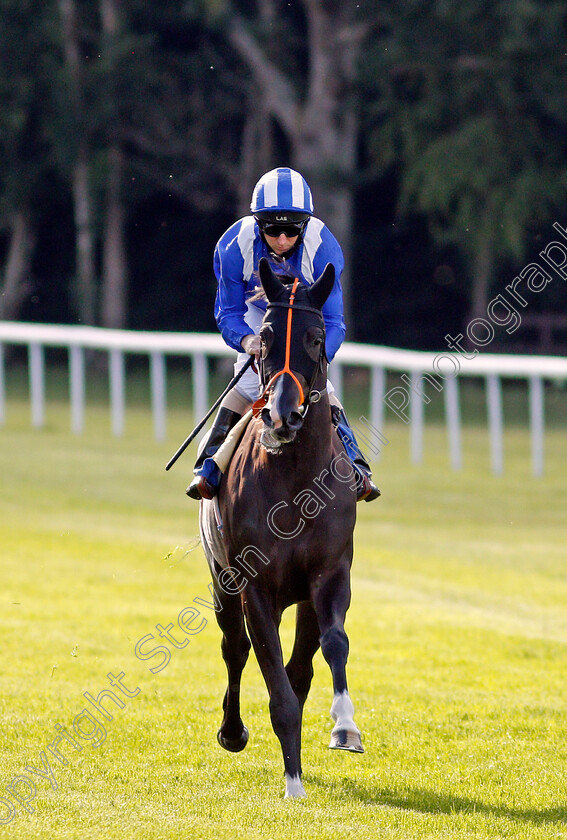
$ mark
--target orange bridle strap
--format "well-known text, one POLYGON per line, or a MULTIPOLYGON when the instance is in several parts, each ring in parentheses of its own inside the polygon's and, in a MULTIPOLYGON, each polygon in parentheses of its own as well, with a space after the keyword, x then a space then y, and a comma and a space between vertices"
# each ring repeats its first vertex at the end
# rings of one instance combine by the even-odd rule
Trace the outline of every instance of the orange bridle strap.
POLYGON ((300 397, 300 406, 304 403, 305 397, 301 383, 291 369, 290 363, 292 328, 293 305, 297 288, 299 283, 299 279, 295 278, 290 296, 286 332, 285 360, 283 369, 277 372, 270 380, 266 386, 262 395, 256 402, 253 407, 255 414, 257 414, 261 407, 267 403, 266 395, 276 379, 286 373, 289 374, 297 386, 300 397))

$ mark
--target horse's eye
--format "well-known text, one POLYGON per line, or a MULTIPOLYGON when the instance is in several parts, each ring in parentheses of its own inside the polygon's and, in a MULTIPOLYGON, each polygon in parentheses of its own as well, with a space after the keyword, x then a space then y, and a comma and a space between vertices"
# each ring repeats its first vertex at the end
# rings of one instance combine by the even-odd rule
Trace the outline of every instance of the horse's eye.
POLYGON ((321 329, 312 327, 307 330, 304 336, 304 346, 308 354, 314 361, 318 361, 320 356, 320 348, 324 340, 324 334, 321 329))
POLYGON ((259 334, 261 343, 261 352, 262 358, 265 358, 270 348, 273 341, 273 329, 268 323, 262 326, 259 334))

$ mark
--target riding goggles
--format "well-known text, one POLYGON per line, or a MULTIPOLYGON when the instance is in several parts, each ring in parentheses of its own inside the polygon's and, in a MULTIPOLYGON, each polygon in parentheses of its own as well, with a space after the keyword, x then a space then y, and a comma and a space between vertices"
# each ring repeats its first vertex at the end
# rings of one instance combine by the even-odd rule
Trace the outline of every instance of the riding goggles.
POLYGON ((267 222, 257 219, 260 230, 266 235, 273 237, 277 237, 283 233, 286 237, 291 238, 301 235, 305 229, 306 221, 295 223, 285 222, 287 223, 267 222))

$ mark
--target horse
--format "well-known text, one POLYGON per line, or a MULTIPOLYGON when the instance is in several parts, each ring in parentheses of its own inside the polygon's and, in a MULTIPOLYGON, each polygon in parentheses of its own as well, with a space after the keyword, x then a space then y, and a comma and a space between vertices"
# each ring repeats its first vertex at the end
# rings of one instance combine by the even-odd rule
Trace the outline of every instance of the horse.
POLYGON ((268 689, 272 727, 282 746, 286 799, 306 796, 301 777, 301 726, 303 709, 313 677, 312 658, 320 646, 331 671, 333 688, 331 748, 363 753, 361 734, 353 720, 354 708, 347 689, 346 669, 349 641, 343 625, 351 597, 350 580, 356 512, 356 486, 352 466, 332 425, 327 380, 324 321, 321 310, 335 282, 334 268, 330 263, 310 288, 295 279, 293 285, 281 281, 264 258, 259 265, 259 276, 268 304, 260 331, 261 353, 259 361, 262 395, 222 481, 217 500, 200 502, 201 539, 212 572, 216 617, 222 633, 221 647, 229 680, 223 702, 224 716, 216 737, 223 748, 236 753, 245 748, 249 735, 240 715, 240 679, 252 645, 268 689), (282 613, 290 605, 296 605, 295 637, 291 656, 284 668, 279 632, 282 613))

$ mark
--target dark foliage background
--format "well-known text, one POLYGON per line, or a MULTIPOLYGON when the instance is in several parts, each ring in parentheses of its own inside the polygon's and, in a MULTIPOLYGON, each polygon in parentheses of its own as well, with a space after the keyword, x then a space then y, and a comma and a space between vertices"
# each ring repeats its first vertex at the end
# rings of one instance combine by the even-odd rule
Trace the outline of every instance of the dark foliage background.
MULTIPOLYGON (((245 213, 256 178, 276 164, 300 168, 313 188, 317 212, 337 234, 346 252, 345 294, 350 340, 425 349, 443 348, 445 334, 461 332, 472 317, 482 317, 488 303, 553 237, 552 221, 567 223, 565 9, 555 2, 397 2, 334 3, 329 0, 239 2, 170 0, 149 4, 134 0, 47 0, 39 9, 29 0, 0 0, 0 317, 42 322, 85 323, 153 330, 214 331, 212 253, 217 238, 234 219, 245 213)), ((549 347, 541 344, 538 329, 525 326, 510 335, 500 329, 490 349, 561 352, 567 341, 559 326, 549 347)), ((558 278, 530 302, 529 314, 559 321, 567 302, 567 284, 558 278)))

